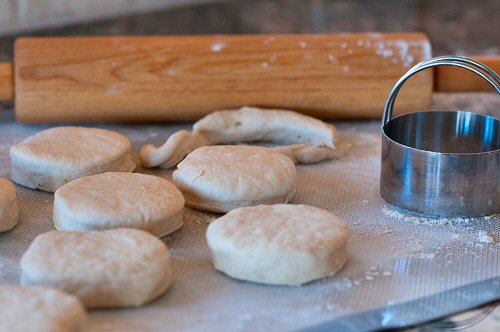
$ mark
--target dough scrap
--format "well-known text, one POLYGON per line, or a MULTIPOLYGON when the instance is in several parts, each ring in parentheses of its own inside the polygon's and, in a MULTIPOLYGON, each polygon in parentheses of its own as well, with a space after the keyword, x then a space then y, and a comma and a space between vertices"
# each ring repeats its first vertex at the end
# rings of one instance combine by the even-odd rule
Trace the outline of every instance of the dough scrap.
POLYGON ((0 177, 0 232, 8 231, 16 226, 19 220, 19 210, 16 195, 16 189, 14 185, 8 180, 0 177))
POLYGON ((262 205, 236 209, 217 219, 210 224, 207 230, 206 236, 212 259, 215 268, 234 278, 261 283, 277 285, 300 285, 314 280, 333 275, 343 267, 347 259, 346 243, 349 237, 349 232, 347 226, 341 219, 327 211, 315 207, 303 205, 278 204, 280 205, 262 205))
POLYGON ((11 147, 10 154, 12 165, 12 180, 17 183, 30 188, 53 192, 66 183, 80 177, 111 171, 132 172, 135 168, 135 164, 132 159, 130 141, 124 136, 115 132, 97 128, 75 127, 57 127, 42 131, 11 147))
POLYGON ((173 167, 183 160, 185 156, 199 147, 208 145, 262 142, 290 145, 276 148, 277 152, 291 156, 298 155, 294 159, 296 163, 313 163, 338 157, 335 142, 337 136, 335 127, 320 120, 291 111, 281 110, 267 110, 251 107, 244 107, 238 110, 227 110, 214 112, 206 116, 194 124, 192 134, 184 130, 171 135, 161 147, 157 148, 150 144, 143 146, 140 152, 140 161, 144 167, 156 167, 169 168, 173 167), (313 150, 302 148, 307 146, 313 150))
POLYGON ((177 166, 177 170, 173 172, 173 180, 185 197, 187 206, 214 212, 226 212, 238 207, 263 204, 287 203, 295 193, 296 168, 293 162, 290 158, 262 147, 248 146, 230 146, 211 146, 198 148, 190 154, 177 166))
POLYGON ((270 147, 271 150, 282 154, 287 156, 292 159, 295 164, 310 163, 314 163, 325 160, 336 158, 340 156, 339 151, 328 147, 320 147, 310 146, 303 144, 296 144, 294 145, 281 146, 275 147, 270 147))
POLYGON ((47 332, 71 332, 79 330, 87 318, 85 310, 79 300, 75 297, 55 289, 40 287, 0 286, 0 332, 24 332, 28 331, 47 332))
POLYGON ((149 168, 159 166, 163 168, 170 168, 175 166, 191 152, 200 147, 214 144, 206 138, 203 134, 196 132, 191 133, 182 129, 181 131, 175 133, 168 138, 165 144, 158 148, 151 144, 143 146, 140 151, 139 157, 143 166, 149 168))
POLYGON ((124 227, 140 229, 158 236, 164 236, 180 228, 183 222, 184 198, 179 190, 167 180, 156 176, 136 173, 116 172, 110 172, 84 177, 72 181, 59 188, 55 193, 53 219, 57 230, 89 231, 124 227))
POLYGON ((274 151, 285 155, 292 159, 295 164, 306 164, 319 162, 325 160, 337 159, 347 154, 352 145, 350 141, 346 139, 343 139, 341 135, 336 134, 336 138, 341 138, 339 143, 338 141, 334 149, 326 146, 311 146, 304 144, 297 144, 281 146, 270 146, 269 148, 274 151))
POLYGON ((193 131, 203 133, 208 140, 220 144, 232 144, 242 142, 272 142, 278 144, 305 144, 313 146, 323 146, 335 148, 334 138, 335 134, 335 127, 315 118, 291 111, 283 110, 261 109, 253 107, 243 107, 238 110, 226 110, 213 112, 196 122, 193 127, 193 131))
POLYGON ((162 295, 172 282, 172 273, 169 252, 165 244, 155 236, 141 230, 122 228, 102 231, 81 232, 55 231, 42 234, 36 237, 21 259, 21 284, 26 285, 40 285, 59 289, 78 297, 87 308, 100 308, 140 306, 162 295))

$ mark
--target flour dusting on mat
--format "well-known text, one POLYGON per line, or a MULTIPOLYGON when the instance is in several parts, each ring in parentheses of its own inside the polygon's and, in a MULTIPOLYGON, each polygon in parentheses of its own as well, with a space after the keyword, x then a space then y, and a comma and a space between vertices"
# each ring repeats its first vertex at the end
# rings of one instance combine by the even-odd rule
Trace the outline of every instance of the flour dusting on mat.
POLYGON ((460 217, 450 218, 429 218, 418 216, 413 215, 409 215, 388 207, 384 206, 381 211, 387 216, 395 219, 409 222, 413 222, 419 224, 424 224, 432 226, 441 226, 450 225, 455 226, 462 225, 468 225, 470 222, 475 220, 477 218, 464 218, 460 217))
POLYGON ((382 209, 383 214, 388 217, 398 220, 437 227, 442 226, 450 226, 454 229, 460 231, 459 234, 455 234, 457 238, 464 236, 470 239, 468 242, 470 244, 474 243, 491 244, 495 244, 495 239, 487 231, 483 230, 476 231, 472 226, 477 225, 482 222, 488 222, 496 216, 489 216, 473 218, 464 218, 460 217, 448 218, 427 218, 425 217, 407 214, 384 205, 382 209))
MULTIPOLYGON (((183 228, 170 236, 162 238, 171 250, 175 281, 167 296, 140 310, 117 310, 103 311, 91 316, 86 327, 90 330, 159 330, 168 324, 174 330, 205 331, 207 326, 216 331, 295 330, 304 329, 327 321, 386 306, 386 310, 380 311, 381 319, 397 318, 396 306, 403 302, 416 300, 419 305, 423 297, 472 283, 485 281, 498 276, 500 269, 500 215, 470 219, 468 223, 456 220, 454 225, 439 226, 436 220, 415 217, 403 210, 392 216, 394 208, 390 206, 383 212, 385 204, 379 193, 381 141, 379 121, 336 122, 340 143, 347 142, 352 146, 342 158, 309 166, 297 165, 297 193, 292 203, 314 205, 338 215, 349 225, 353 240, 347 243, 350 259, 340 274, 300 287, 272 287, 230 280, 213 269, 206 248, 205 234, 207 225, 221 215, 186 208, 183 228), (494 239, 494 243, 480 242, 481 230, 494 239), (408 217, 415 218, 411 223, 403 220, 408 217)), ((2 233, 0 249, 0 281, 13 284, 18 282, 20 271, 17 261, 36 235, 52 230, 53 195, 18 187, 18 198, 22 211, 20 224, 10 232, 2 233)), ((438 93, 433 96, 435 109, 465 109, 499 116, 500 99, 492 93, 456 94, 438 93)), ((176 131, 191 128, 187 123, 156 123, 137 126, 118 124, 103 124, 99 126, 120 132, 130 138, 136 149, 148 142, 159 144, 176 131)), ((11 145, 41 130, 41 126, 21 126, 13 121, 13 112, 0 112, 2 120, 10 113, 9 121, 0 121, 0 175, 10 177, 10 159, 7 152, 11 145)), ((342 74, 343 61, 340 42, 332 42, 322 59, 342 74), (328 53, 339 56, 337 64, 327 57, 328 53)), ((254 64, 256 69, 266 73, 259 65, 266 60, 273 67, 271 57, 277 50, 271 45, 275 37, 262 37, 262 43, 269 46, 269 53, 254 64)), ((172 170, 152 169, 142 171, 172 180, 172 170)), ((389 64, 393 60, 403 64, 398 47, 389 47, 396 54, 384 60, 389 64)), ((441 313, 454 295, 440 297, 436 305, 443 305, 436 313, 441 313)), ((491 291, 475 288, 474 298, 483 299, 491 291)), ((371 47, 377 47, 376 41, 371 41, 371 47)), ((363 45, 370 48, 370 39, 363 45)), ((417 61, 420 55, 411 52, 417 61)), ((415 50, 419 43, 409 45, 415 50)), ((222 53, 230 48, 229 42, 222 53)), ((211 54, 209 42, 207 52, 211 54)), ((296 50, 302 50, 295 43, 296 50)))
POLYGON ((478 237, 479 241, 483 243, 487 243, 490 244, 495 242, 492 236, 489 235, 486 231, 482 230, 478 232, 478 237))

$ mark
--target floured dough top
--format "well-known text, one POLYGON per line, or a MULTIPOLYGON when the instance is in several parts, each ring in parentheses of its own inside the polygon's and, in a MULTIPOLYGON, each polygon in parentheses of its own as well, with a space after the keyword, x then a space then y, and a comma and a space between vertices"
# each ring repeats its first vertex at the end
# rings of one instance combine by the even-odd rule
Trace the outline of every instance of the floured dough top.
POLYGON ((57 290, 41 287, 0 286, 0 331, 5 332, 24 332, 28 331, 47 332, 64 332, 77 331, 86 319, 86 313, 80 301, 75 297, 57 290))
POLYGON ((57 165, 76 172, 87 169, 97 167, 104 162, 111 162, 130 152, 131 148, 130 141, 124 136, 118 133, 111 131, 97 128, 75 127, 55 127, 38 133, 11 147, 11 155, 31 163, 35 163, 39 167, 57 165))
POLYGON ((166 179, 151 175, 121 172, 109 172, 96 175, 79 178, 64 185, 55 192, 54 210, 61 214, 61 218, 68 216, 76 229, 103 229, 117 227, 131 227, 149 231, 155 227, 155 223, 168 218, 180 212, 184 207, 184 198, 178 189, 166 179))
POLYGON ((194 191, 199 197, 223 202, 232 201, 243 201, 264 199, 274 196, 286 195, 295 188, 296 170, 293 161, 289 158, 279 153, 273 152, 266 148, 251 146, 209 146, 196 149, 177 165, 177 169, 173 174, 174 181, 179 188, 194 191))
POLYGON ((134 273, 145 274, 160 267, 156 264, 151 264, 159 258, 168 256, 168 251, 164 243, 148 233, 138 230, 122 228, 102 231, 80 232, 53 231, 42 234, 33 241, 28 250, 22 258, 21 263, 23 270, 31 280, 41 275, 48 276, 52 274, 56 276, 63 274, 72 274, 73 279, 92 280, 96 274, 101 275, 113 282, 113 273, 108 272, 124 270, 128 266, 133 267, 134 273), (81 259, 85 257, 90 259, 81 259))
POLYGON ((207 231, 207 241, 219 251, 240 252, 265 253, 270 250, 280 250, 285 249, 291 251, 309 253, 313 255, 319 255, 334 251, 339 247, 345 245, 349 235, 347 226, 341 219, 329 212, 315 207, 304 205, 279 204, 277 205, 262 205, 237 209, 233 210, 210 224, 207 231))
POLYGON ((234 278, 262 283, 280 285, 299 285, 334 274, 342 268, 347 259, 346 245, 349 235, 347 227, 338 217, 326 211, 308 205, 261 205, 236 209, 231 211, 222 217, 212 222, 208 227, 206 236, 212 259, 215 268, 234 278))
POLYGON ((21 259, 22 279, 22 284, 43 285, 56 287, 79 297, 87 308, 125 305, 140 305, 162 293, 167 288, 171 281, 170 255, 167 248, 163 242, 154 236, 146 232, 134 229, 121 228, 108 230, 87 232, 57 231, 48 232, 37 236, 21 259))
POLYGON ((16 200, 16 189, 12 182, 6 179, 0 177, 0 216, 3 209, 3 208, 7 206, 16 200))
POLYGON ((271 142, 279 144, 305 144, 313 146, 323 146, 335 148, 335 127, 312 117, 304 115, 291 111, 281 110, 261 109, 253 107, 244 107, 238 110, 232 110, 218 111, 211 113, 194 124, 193 131, 202 133, 210 141, 220 144, 228 144, 242 142, 252 142, 256 141, 271 142))

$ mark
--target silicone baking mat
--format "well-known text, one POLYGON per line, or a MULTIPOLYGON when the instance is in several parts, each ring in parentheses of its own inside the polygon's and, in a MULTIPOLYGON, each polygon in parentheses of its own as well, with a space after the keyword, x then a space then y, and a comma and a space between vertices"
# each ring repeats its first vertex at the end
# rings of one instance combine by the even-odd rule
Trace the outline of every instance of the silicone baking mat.
MULTIPOLYGON (((417 218, 386 205, 379 195, 380 134, 378 121, 367 122, 335 122, 342 138, 350 142, 352 147, 346 156, 337 160, 310 165, 298 165, 297 194, 291 203, 309 204, 331 211, 345 220, 352 232, 348 247, 350 258, 344 269, 335 276, 298 287, 269 286, 234 280, 214 270, 211 264, 205 238, 206 226, 219 215, 186 208, 183 228, 163 238, 171 250, 176 281, 161 298, 143 307, 118 310, 91 311, 84 331, 282 331, 308 329, 320 331, 343 330, 366 330, 415 324, 427 319, 441 317, 500 298, 500 216, 472 219, 431 219, 417 218)), ((53 195, 17 186, 21 220, 17 227, 0 235, 0 284, 15 284, 19 282, 19 258, 38 234, 53 230, 52 215, 53 195)), ((15 124, 11 111, 0 111, 0 176, 10 177, 9 146, 49 126, 30 126, 15 124)), ((114 125, 96 125, 120 132, 130 138, 136 151, 145 143, 161 144, 172 133, 181 129, 190 129, 191 124, 114 125)), ((471 97, 437 97, 437 106, 469 109, 500 116, 500 103, 490 95, 476 95, 476 103, 467 102, 471 97)), ((138 170, 172 179, 170 170, 138 170)))

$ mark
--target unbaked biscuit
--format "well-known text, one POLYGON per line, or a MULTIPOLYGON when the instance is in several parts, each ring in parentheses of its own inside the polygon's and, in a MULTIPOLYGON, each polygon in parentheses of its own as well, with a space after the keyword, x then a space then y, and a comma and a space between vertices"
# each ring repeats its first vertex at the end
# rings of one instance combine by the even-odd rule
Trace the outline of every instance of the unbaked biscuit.
POLYGON ((210 146, 198 148, 186 157, 177 167, 173 174, 173 180, 185 197, 187 206, 203 210, 215 212, 226 212, 235 208, 263 204, 287 203, 295 194, 296 169, 292 160, 288 157, 263 147, 247 146, 210 146))
POLYGON ((46 332, 73 332, 78 331, 87 318, 85 310, 79 300, 75 297, 55 289, 40 287, 0 286, 0 332, 25 332, 29 331, 46 332))
POLYGON ((77 296, 87 308, 101 308, 139 306, 151 301, 164 293, 172 281, 172 273, 169 252, 165 244, 155 236, 141 230, 123 228, 102 231, 80 232, 53 231, 39 235, 32 243, 21 259, 21 284, 26 285, 35 285, 56 288, 77 296))
POLYGON ((131 155, 131 143, 126 137, 118 133, 104 129, 80 127, 55 127, 38 133, 11 147, 10 154, 12 165, 12 180, 17 183, 30 188, 53 192, 66 183, 79 177, 102 173, 110 171, 131 172, 136 168, 131 155))
POLYGON ((346 244, 349 237, 349 232, 345 223, 338 217, 329 212, 315 207, 304 205, 280 205, 262 205, 237 209, 212 222, 208 227, 206 236, 215 268, 234 278, 261 283, 279 285, 300 285, 321 278, 333 275, 341 269, 347 260, 347 253, 346 244))
POLYGON ((183 222, 184 198, 179 190, 167 180, 156 176, 143 174, 120 172, 110 172, 76 179, 61 187, 55 192, 53 219, 57 230, 71 230, 80 231, 99 230, 123 227, 141 229, 157 236, 164 236, 176 230, 182 226, 183 222))

